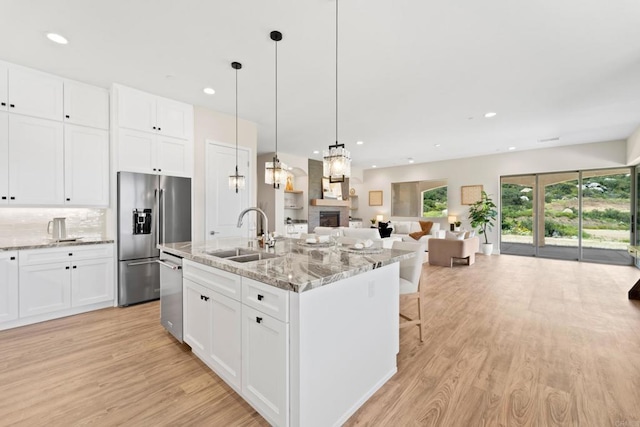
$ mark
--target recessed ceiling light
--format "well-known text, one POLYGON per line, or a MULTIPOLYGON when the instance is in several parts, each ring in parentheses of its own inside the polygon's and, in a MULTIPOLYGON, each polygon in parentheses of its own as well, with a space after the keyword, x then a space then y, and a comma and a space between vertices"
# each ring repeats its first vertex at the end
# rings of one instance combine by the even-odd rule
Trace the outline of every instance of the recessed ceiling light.
POLYGON ((363 141, 357 141, 356 144, 359 145, 363 145, 363 141))
POLYGON ((409 158, 408 161, 410 163, 414 163, 414 159, 413 158, 409 158))
POLYGON ((516 149, 517 148, 512 146, 507 148, 509 149, 507 150, 512 151, 516 149))
POLYGON ((215 94, 215 90, 209 87, 203 89, 203 92, 208 95, 212 95, 215 94))
POLYGON ((376 165, 372 165, 372 168, 376 168, 377 166, 376 165))
POLYGON ((441 146, 441 144, 434 144, 434 148, 435 146, 436 148, 441 146))
POLYGON ((319 154, 319 151, 318 150, 314 150, 313 153, 314 154, 319 154))
POLYGON ((61 44, 68 44, 68 40, 64 37, 61 35, 54 33, 48 33, 46 36, 48 39, 56 43, 61 44))
POLYGON ((484 114, 484 117, 487 118, 491 118, 496 116, 498 114, 494 112, 488 112, 484 114))

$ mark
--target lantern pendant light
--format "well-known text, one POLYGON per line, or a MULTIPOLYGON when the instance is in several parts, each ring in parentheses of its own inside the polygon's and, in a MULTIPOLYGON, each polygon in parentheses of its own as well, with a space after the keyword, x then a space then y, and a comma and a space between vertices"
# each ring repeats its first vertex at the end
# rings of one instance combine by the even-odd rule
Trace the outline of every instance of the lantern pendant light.
POLYGON ((277 148, 278 136, 277 130, 278 108, 278 89, 277 91, 278 77, 277 44, 283 38, 282 33, 278 31, 273 31, 270 33, 270 37, 275 43, 275 150, 272 162, 265 162, 265 183, 271 185, 276 189, 280 188, 280 184, 284 184, 286 181, 286 167, 278 158, 277 148))
POLYGON ((235 68, 235 90, 236 100, 235 123, 235 141, 236 155, 235 174, 230 176, 229 177, 229 187, 232 191, 234 188, 236 193, 245 188, 245 178, 243 175, 239 175, 238 168, 238 70, 242 68, 242 64, 238 62, 232 62, 231 65, 234 70, 235 68))
POLYGON ((336 25, 335 29, 336 33, 336 117, 336 143, 323 152, 323 176, 328 178, 330 183, 339 182, 344 182, 346 178, 350 178, 351 168, 351 159, 350 152, 345 149, 345 144, 338 144, 338 0, 336 0, 336 25))

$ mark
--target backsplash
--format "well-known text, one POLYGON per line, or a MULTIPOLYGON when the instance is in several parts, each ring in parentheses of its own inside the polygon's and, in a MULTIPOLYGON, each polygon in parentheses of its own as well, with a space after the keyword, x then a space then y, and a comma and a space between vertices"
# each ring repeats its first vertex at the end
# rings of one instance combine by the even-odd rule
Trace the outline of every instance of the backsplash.
POLYGON ((55 217, 65 217, 67 233, 70 237, 101 238, 106 238, 106 209, 72 208, 0 208, 0 238, 5 239, 14 238, 25 239, 45 239, 51 237, 47 232, 47 224, 55 217))

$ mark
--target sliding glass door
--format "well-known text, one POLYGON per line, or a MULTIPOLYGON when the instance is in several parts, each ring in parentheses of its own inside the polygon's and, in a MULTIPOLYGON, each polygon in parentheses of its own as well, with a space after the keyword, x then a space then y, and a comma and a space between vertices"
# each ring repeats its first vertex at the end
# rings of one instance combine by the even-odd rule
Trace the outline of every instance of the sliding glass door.
POLYGON ((582 260, 627 265, 631 264, 631 259, 627 252, 632 233, 631 201, 632 177, 630 168, 597 170, 501 177, 501 253, 508 254, 536 256, 559 259, 582 260))

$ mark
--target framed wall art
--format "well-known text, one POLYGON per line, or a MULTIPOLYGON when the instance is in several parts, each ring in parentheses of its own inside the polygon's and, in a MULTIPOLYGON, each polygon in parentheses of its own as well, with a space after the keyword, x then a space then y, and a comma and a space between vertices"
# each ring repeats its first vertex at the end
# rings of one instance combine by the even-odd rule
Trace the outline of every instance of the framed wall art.
POLYGON ((382 206, 383 202, 383 193, 380 189, 376 191, 369 191, 369 206, 382 206))
POLYGON ((469 186, 461 186, 461 205, 471 205, 482 199, 481 198, 483 189, 483 185, 473 185, 469 186))

